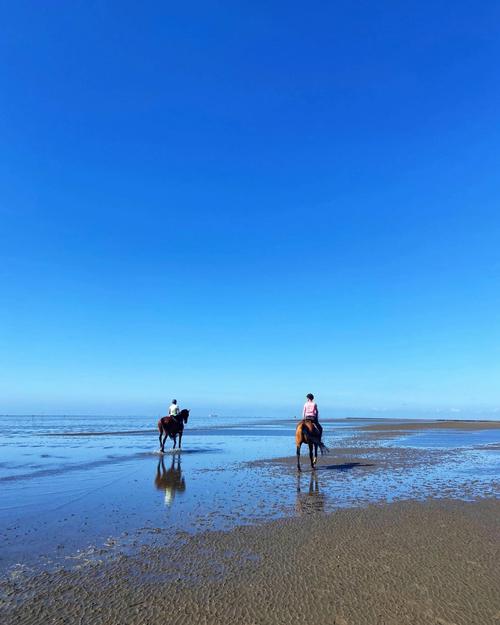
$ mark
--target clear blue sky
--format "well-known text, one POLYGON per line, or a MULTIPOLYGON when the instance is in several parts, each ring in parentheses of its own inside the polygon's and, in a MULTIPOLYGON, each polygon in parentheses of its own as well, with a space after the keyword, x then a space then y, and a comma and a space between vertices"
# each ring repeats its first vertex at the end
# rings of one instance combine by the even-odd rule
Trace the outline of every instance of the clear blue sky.
POLYGON ((1 3, 0 15, 0 412, 132 413, 159 414, 174 396, 200 413, 297 413, 306 392, 315 392, 324 411, 387 409, 412 412, 459 409, 466 416, 500 409, 500 3, 496 2, 123 2, 19 2, 1 3))

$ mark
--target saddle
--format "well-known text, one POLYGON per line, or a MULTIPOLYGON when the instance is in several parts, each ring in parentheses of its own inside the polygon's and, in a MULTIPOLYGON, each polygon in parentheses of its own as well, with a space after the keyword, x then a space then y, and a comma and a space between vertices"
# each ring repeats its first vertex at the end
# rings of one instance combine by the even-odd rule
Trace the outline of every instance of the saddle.
POLYGON ((179 421, 173 416, 172 415, 163 416, 161 420, 163 427, 168 427, 171 425, 176 424, 174 425, 179 425, 179 421))
POLYGON ((322 427, 317 421, 310 419, 302 419, 302 422, 313 436, 318 436, 321 440, 323 428, 322 427))

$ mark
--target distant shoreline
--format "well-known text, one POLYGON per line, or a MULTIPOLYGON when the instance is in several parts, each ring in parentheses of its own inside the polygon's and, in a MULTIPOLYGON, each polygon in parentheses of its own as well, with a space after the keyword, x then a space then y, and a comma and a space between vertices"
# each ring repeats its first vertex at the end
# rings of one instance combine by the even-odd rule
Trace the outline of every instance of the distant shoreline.
MULTIPOLYGON (((414 417, 390 416, 378 416, 358 416, 320 417, 321 421, 329 422, 346 421, 369 421, 414 422, 423 424, 436 423, 500 423, 500 419, 494 418, 448 418, 434 418, 418 416, 414 417)), ((11 413, 0 413, 0 418, 12 417, 13 418, 57 418, 86 419, 90 418, 107 419, 150 419, 156 422, 160 413, 153 415, 139 415, 129 414, 125 415, 113 414, 109 415, 105 414, 61 414, 53 413, 33 414, 11 413)), ((267 415, 214 415, 198 414, 195 412, 191 413, 196 419, 227 420, 233 419, 238 420, 250 420, 255 419, 259 421, 267 419, 280 422, 298 420, 301 418, 297 414, 285 417, 276 417, 271 414, 267 415)), ((322 410, 323 414, 327 414, 329 410, 322 410)))
POLYGON ((446 419, 444 420, 429 420, 414 422, 405 422, 398 420, 394 421, 390 424, 377 424, 362 426, 360 430, 384 431, 387 430, 409 430, 432 429, 450 429, 471 430, 494 429, 500 429, 500 420, 452 420, 446 419))

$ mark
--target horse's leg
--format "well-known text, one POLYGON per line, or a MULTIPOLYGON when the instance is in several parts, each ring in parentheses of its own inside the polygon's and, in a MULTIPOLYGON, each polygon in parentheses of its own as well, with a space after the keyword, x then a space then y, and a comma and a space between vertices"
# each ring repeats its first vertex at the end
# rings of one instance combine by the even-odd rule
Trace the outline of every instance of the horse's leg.
POLYGON ((159 435, 160 451, 163 452, 164 450, 164 442, 162 442, 163 429, 159 429, 159 435))
POLYGON ((316 442, 314 445, 314 467, 316 466, 317 462, 318 445, 316 442))
POLYGON ((297 468, 299 472, 301 471, 300 460, 300 453, 301 443, 300 443, 296 446, 297 464, 297 468))
POLYGON ((173 438, 174 442, 173 449, 177 448, 176 447, 177 439, 177 435, 175 434, 174 433, 173 438))
POLYGON ((181 444, 183 432, 181 430, 179 433, 179 451, 181 448, 181 444))
POLYGON ((309 455, 312 469, 315 469, 313 457, 313 445, 312 443, 308 443, 309 449, 309 455))

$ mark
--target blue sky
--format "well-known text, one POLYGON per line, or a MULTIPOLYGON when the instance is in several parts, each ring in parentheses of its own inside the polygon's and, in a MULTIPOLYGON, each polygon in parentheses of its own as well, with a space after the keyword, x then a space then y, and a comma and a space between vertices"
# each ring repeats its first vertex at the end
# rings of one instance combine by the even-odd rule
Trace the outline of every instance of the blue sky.
POLYGON ((229 3, 27 2, 3 3, 0 10, 0 412, 33 412, 159 414, 174 396, 198 412, 296 414, 306 392, 314 391, 326 413, 369 414, 375 409, 415 415, 451 412, 466 416, 493 414, 500 408, 500 113, 500 5, 496 2, 311 2, 229 3))

